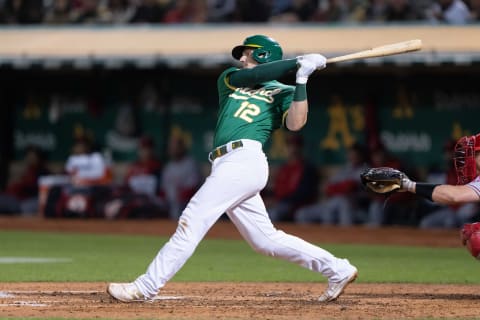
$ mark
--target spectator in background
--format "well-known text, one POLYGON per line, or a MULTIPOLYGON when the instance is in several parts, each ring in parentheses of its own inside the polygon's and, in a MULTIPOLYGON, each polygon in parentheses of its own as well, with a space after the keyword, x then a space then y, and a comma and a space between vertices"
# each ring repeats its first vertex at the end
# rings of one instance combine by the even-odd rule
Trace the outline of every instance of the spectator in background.
POLYGON ((178 0, 173 2, 173 6, 165 14, 163 21, 165 23, 203 23, 207 21, 207 15, 208 17, 207 9, 206 0, 178 0))
POLYGON ((70 16, 72 23, 81 24, 85 24, 89 23, 90 24, 98 22, 97 1, 95 0, 84 0, 80 1, 74 1, 73 4, 70 16))
POLYGON ((126 177, 126 183, 133 192, 151 195, 158 195, 162 170, 162 162, 157 157, 155 153, 155 145, 153 139, 149 136, 143 136, 139 141, 137 155, 137 160, 131 164, 127 170, 126 177))
POLYGON ((388 22, 399 22, 414 21, 420 18, 419 17, 416 12, 414 7, 410 4, 408 0, 388 0, 387 5, 385 12, 385 20, 388 22))
POLYGON ((362 1, 342 0, 320 0, 318 6, 318 8, 313 16, 313 20, 323 22, 360 22, 365 20, 366 12, 366 5, 362 1))
POLYGON ((164 194, 168 207, 169 217, 175 220, 179 218, 188 202, 200 185, 202 181, 202 176, 198 164, 189 154, 185 139, 177 135, 172 135, 169 140, 168 147, 168 153, 169 159, 163 171, 161 183, 161 190, 164 194))
POLYGON ((68 158, 65 166, 65 170, 69 176, 70 175, 73 186, 82 187, 101 185, 109 185, 112 183, 113 177, 110 163, 104 157, 100 152, 94 150, 91 141, 87 138, 83 137, 81 138, 77 138, 73 145, 71 154, 68 158))
POLYGON ((0 0, 0 24, 5 24, 7 21, 7 16, 5 10, 6 12, 5 4, 6 0, 0 0))
POLYGON ((321 22, 332 22, 341 21, 345 19, 348 14, 347 9, 343 1, 335 0, 323 0, 319 2, 319 6, 314 15, 314 20, 321 22))
POLYGON ((137 154, 137 158, 135 162, 131 163, 127 170, 125 178, 125 182, 123 186, 113 188, 112 193, 105 200, 103 204, 103 214, 105 218, 110 219, 137 218, 154 218, 166 216, 166 206, 165 202, 160 195, 160 181, 162 173, 162 163, 157 157, 155 151, 155 144, 153 140, 150 136, 143 136, 138 140, 137 154))
MULTIPOLYGON (((474 202, 460 204, 442 205, 430 202, 425 199, 425 201, 431 208, 430 212, 420 220, 419 227, 424 229, 431 228, 452 228, 459 227, 468 222, 475 216, 478 210, 478 203, 474 202)), ((457 177, 453 159, 454 153, 454 149, 456 140, 447 141, 444 147, 443 152, 445 164, 443 170, 440 172, 433 171, 428 174, 426 181, 427 183, 457 185, 457 177)))
MULTIPOLYGON (((377 227, 383 225, 411 225, 415 227, 418 222, 416 209, 418 205, 418 198, 405 192, 400 193, 396 193, 387 198, 386 196, 368 193, 370 200, 368 211, 368 215, 365 224, 370 227, 377 227)), ((372 147, 370 162, 371 167, 385 166, 395 168, 406 172, 409 177, 417 177, 419 173, 408 168, 404 168, 403 163, 388 150, 383 144, 380 143, 372 147)))
POLYGON ((366 9, 366 20, 370 22, 385 22, 386 20, 386 13, 388 5, 388 0, 369 0, 366 9))
POLYGON ((256 23, 261 22, 267 22, 270 18, 272 7, 272 2, 268 0, 238 0, 237 5, 236 22, 256 23))
POLYGON ((45 217, 70 217, 75 218, 98 217, 103 217, 103 214, 99 208, 111 192, 113 179, 111 164, 101 153, 95 150, 90 139, 83 135, 80 137, 76 138, 73 144, 70 156, 68 158, 65 165, 65 171, 70 178, 70 184, 66 185, 62 184, 54 186, 49 189, 44 211, 45 217))
POLYGON ((10 24, 40 24, 43 20, 43 0, 6 0, 4 4, 5 17, 6 22, 10 24))
POLYGON ((0 194, 0 214, 16 214, 20 213, 25 214, 33 214, 38 212, 38 194, 39 196, 38 180, 40 176, 51 174, 49 168, 47 167, 45 154, 39 147, 33 146, 28 146, 25 153, 23 170, 19 178, 14 180, 7 186, 6 191, 2 194, 0 194))
MULTIPOLYGON (((402 165, 400 161, 389 152, 383 144, 380 143, 371 147, 373 148, 370 151, 370 167, 390 167, 398 169, 402 169, 402 165)), ((384 210, 385 196, 377 195, 372 193, 368 193, 370 200, 367 217, 366 225, 372 227, 376 227, 380 226, 384 224, 386 219, 384 210)))
POLYGON ((347 161, 345 165, 339 169, 337 173, 332 176, 325 185, 324 192, 325 197, 320 201, 313 205, 299 209, 295 214, 295 221, 298 223, 318 222, 326 224, 338 224, 342 226, 348 226, 354 224, 358 219, 360 209, 362 200, 366 197, 366 192, 361 187, 361 183, 359 179, 360 174, 366 169, 366 159, 365 148, 359 144, 355 144, 347 150, 347 161))
POLYGON ((136 5, 136 7, 132 17, 130 21, 132 23, 160 23, 164 18, 166 12, 170 6, 171 1, 142 0, 136 5))
POLYGON ((113 24, 124 24, 128 23, 132 19, 135 12, 135 8, 132 2, 128 0, 108 0, 99 4, 98 11, 98 22, 102 23, 113 24))
POLYGON ((290 0, 288 1, 276 1, 273 9, 270 20, 272 22, 292 23, 301 22, 306 22, 311 20, 314 12, 317 8, 317 0, 290 0))
POLYGON ((67 0, 54 0, 52 5, 47 8, 45 13, 44 22, 47 24, 66 24, 71 23, 71 19, 70 15, 71 11, 71 1, 67 0))
POLYGON ((208 15, 207 18, 208 22, 218 22, 222 23, 232 21, 235 15, 237 2, 236 0, 207 0, 207 11, 208 15))
POLYGON ((364 20, 371 22, 402 22, 413 21, 421 19, 421 14, 420 14, 417 6, 413 5, 411 1, 407 0, 371 0, 366 6, 365 13, 366 19, 364 20))
POLYGON ((471 17, 470 11, 464 1, 460 0, 437 0, 427 9, 426 14, 427 19, 433 22, 452 24, 456 25, 468 23, 471 17))
POLYGON ((470 20, 477 23, 480 22, 480 0, 471 0, 469 1, 470 9, 470 20))
POLYGON ((305 159, 303 152, 304 143, 303 138, 299 133, 289 132, 286 137, 286 144, 287 156, 286 163, 277 168, 273 184, 273 203, 268 206, 268 213, 272 221, 292 220, 295 210, 303 206, 311 203, 316 199, 318 186, 318 177, 316 168, 305 159))

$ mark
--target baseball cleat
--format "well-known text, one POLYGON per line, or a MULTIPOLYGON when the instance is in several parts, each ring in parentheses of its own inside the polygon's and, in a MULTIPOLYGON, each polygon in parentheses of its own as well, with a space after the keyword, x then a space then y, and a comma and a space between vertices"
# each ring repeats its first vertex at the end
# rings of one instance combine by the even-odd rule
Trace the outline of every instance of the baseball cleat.
POLYGON ((328 302, 336 300, 343 292, 348 285, 353 282, 354 282, 358 275, 358 271, 354 266, 354 269, 352 273, 348 276, 338 282, 329 282, 328 285, 327 289, 325 291, 318 299, 321 302, 328 302))
POLYGON ((144 301, 146 300, 144 296, 138 289, 134 283, 110 283, 107 288, 107 292, 109 295, 117 300, 124 302, 129 302, 144 301))

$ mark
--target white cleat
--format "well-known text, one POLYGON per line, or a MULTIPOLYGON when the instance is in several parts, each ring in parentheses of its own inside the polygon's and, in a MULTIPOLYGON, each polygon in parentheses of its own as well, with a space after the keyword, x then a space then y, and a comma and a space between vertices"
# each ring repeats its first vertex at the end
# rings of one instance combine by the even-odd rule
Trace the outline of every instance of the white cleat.
POLYGON ((134 283, 110 283, 107 288, 107 293, 111 296, 117 300, 124 302, 131 302, 144 301, 146 300, 144 296, 138 289, 134 283))
POLYGON ((356 280, 358 273, 357 269, 354 266, 354 270, 351 274, 340 281, 336 282, 329 282, 328 285, 327 289, 325 291, 318 299, 321 302, 328 302, 336 300, 343 292, 348 285, 356 280))

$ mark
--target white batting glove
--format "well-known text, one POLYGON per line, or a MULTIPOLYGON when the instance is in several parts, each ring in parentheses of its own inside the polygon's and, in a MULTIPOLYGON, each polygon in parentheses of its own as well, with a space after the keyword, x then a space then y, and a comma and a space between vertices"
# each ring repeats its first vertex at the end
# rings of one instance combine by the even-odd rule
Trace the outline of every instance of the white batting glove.
POLYGON ((318 69, 322 69, 326 67, 326 61, 327 61, 326 57, 320 54, 307 54, 302 56, 302 59, 308 60, 316 64, 316 68, 318 69))
POLYGON ((296 83, 299 84, 306 84, 309 76, 317 69, 315 63, 311 61, 306 59, 302 59, 298 58, 299 67, 296 73, 296 83))

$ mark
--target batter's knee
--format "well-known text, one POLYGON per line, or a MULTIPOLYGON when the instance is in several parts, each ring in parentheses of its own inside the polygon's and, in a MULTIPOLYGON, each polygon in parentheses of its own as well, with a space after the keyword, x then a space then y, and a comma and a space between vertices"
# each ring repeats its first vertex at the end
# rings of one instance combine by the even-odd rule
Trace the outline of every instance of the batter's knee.
POLYGON ((264 235, 253 240, 250 244, 254 251, 263 255, 275 257, 279 251, 283 247, 281 240, 285 233, 278 230, 271 234, 264 235))

